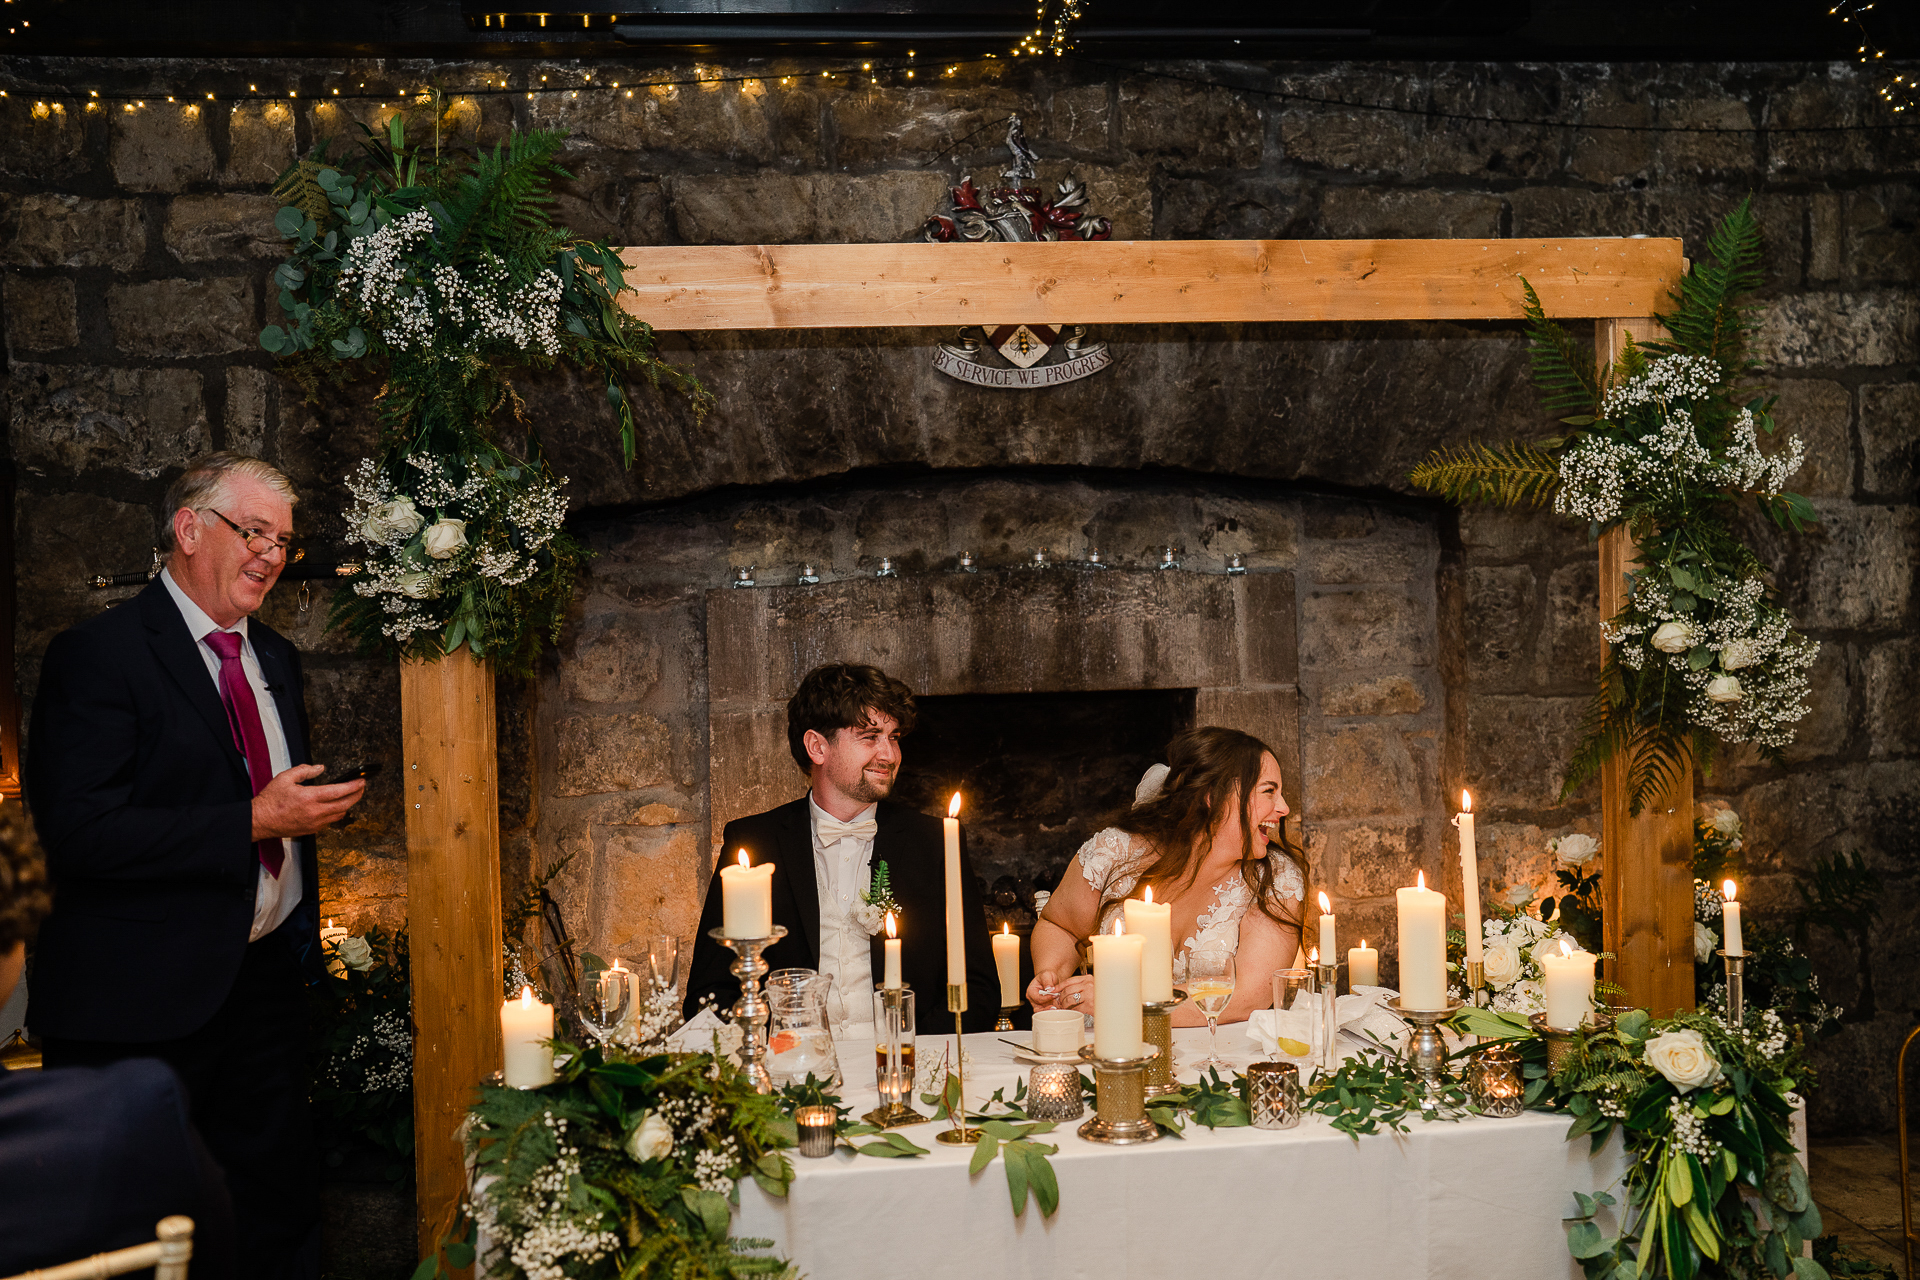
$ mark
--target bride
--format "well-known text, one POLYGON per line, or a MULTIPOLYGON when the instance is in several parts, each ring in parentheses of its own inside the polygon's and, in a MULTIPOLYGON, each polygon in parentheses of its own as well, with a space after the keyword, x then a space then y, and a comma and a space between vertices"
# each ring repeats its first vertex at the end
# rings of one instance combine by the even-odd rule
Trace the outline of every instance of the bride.
MULTIPOLYGON (((1220 727, 1201 727, 1180 734, 1168 746, 1168 764, 1148 770, 1132 808, 1084 844, 1070 861, 1031 936, 1035 978, 1026 993, 1034 1009, 1092 1009, 1094 975, 1073 973, 1086 956, 1090 934, 1110 929, 1123 901, 1151 887, 1155 902, 1170 902, 1176 972, 1185 953, 1198 949, 1235 951, 1239 984, 1219 1022, 1237 1021, 1270 1004, 1269 974, 1293 965, 1300 946, 1305 883, 1301 853, 1285 839, 1281 772, 1273 751, 1251 735, 1220 727)), ((1172 1012, 1174 1025, 1204 1025, 1204 1017, 1189 1003, 1172 1012)))

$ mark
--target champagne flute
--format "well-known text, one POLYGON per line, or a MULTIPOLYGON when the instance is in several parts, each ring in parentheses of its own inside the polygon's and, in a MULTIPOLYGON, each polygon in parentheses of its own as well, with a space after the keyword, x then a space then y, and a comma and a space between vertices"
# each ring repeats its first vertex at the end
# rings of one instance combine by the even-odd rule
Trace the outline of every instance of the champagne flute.
POLYGON ((1230 1000, 1235 989, 1235 956, 1230 951, 1207 949, 1190 952, 1187 957, 1185 986, 1190 1000, 1206 1017, 1209 1030, 1209 1055, 1196 1065, 1200 1067, 1229 1067, 1229 1063, 1218 1055, 1217 1020, 1230 1000))
POLYGON ((675 990, 677 986, 678 937, 673 935, 660 935, 649 938, 648 962, 652 984, 655 991, 675 990))
POLYGON ((579 1016, 587 1029, 603 1047, 626 1019, 631 1005, 630 973, 609 968, 596 972, 582 987, 579 1016))

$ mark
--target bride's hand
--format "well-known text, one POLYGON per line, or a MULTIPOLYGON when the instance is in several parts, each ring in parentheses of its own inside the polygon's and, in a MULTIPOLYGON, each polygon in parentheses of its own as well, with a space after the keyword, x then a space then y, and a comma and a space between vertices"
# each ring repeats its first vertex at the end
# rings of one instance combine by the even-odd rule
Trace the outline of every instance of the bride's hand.
POLYGON ((1085 1013, 1092 1013, 1094 996, 1094 977, 1090 973, 1070 977, 1057 983, 1050 1007, 1085 1013))
POLYGON ((1037 972, 1026 991, 1027 1000, 1035 1011, 1054 1008, 1058 993, 1055 989, 1057 981, 1056 975, 1050 971, 1037 972))

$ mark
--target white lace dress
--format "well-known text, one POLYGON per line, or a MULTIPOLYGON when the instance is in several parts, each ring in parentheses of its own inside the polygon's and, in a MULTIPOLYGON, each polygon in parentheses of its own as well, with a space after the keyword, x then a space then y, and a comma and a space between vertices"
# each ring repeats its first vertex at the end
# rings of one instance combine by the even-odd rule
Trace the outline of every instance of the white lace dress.
MULTIPOLYGON (((1139 869, 1151 860, 1152 851, 1145 839, 1117 828, 1105 828, 1086 842, 1077 853, 1085 880, 1102 901, 1127 897, 1137 881, 1139 869)), ((1253 893, 1237 869, 1215 884, 1211 903, 1198 915, 1195 931, 1181 950, 1218 949, 1236 952, 1241 919, 1253 905, 1253 893)), ((1298 903, 1304 899, 1304 881, 1293 861, 1279 854, 1268 854, 1273 870, 1273 892, 1278 899, 1298 903)))

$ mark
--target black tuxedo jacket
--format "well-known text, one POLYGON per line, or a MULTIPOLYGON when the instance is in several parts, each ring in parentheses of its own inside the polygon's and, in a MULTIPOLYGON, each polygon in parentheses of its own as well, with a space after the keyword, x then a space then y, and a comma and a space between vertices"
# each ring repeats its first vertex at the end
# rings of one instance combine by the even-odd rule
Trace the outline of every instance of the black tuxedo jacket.
MULTIPOLYGON (((946 957, 944 839, 940 820, 894 802, 882 801, 877 807, 872 863, 887 862, 894 895, 901 907, 902 979, 915 993, 917 1032, 923 1034, 951 1033, 954 1021, 946 1003, 946 957)), ((807 796, 772 811, 728 822, 722 845, 722 865, 736 859, 738 849, 746 848, 753 865, 773 861, 772 922, 787 929, 787 935, 763 953, 770 968, 819 968, 819 897, 807 796)), ((966 1031, 991 1031, 998 1011, 999 989, 982 903, 963 846, 961 860, 968 1001, 964 1024, 966 1031)), ((736 954, 707 936, 723 922, 720 876, 714 875, 710 883, 690 963, 685 1013, 691 1018, 703 996, 712 996, 720 1013, 728 1013, 739 997, 739 982, 728 970, 736 954)), ((883 934, 871 940, 871 965, 876 986, 883 976, 883 934)))
MULTIPOLYGON (((39 931, 28 1021, 39 1035, 92 1041, 151 1042, 180 1038, 204 1026, 229 994, 248 945, 259 865, 251 836, 251 783, 215 684, 167 587, 156 578, 139 596, 55 637, 44 658, 25 759, 25 784, 55 890, 53 910, 39 931)), ((310 761, 300 659, 290 642, 254 618, 248 634, 277 709, 293 765, 310 761)), ((316 978, 320 972, 315 841, 306 836, 280 874, 302 876, 302 900, 276 934, 316 978)))

